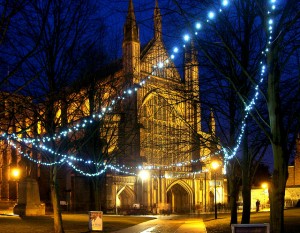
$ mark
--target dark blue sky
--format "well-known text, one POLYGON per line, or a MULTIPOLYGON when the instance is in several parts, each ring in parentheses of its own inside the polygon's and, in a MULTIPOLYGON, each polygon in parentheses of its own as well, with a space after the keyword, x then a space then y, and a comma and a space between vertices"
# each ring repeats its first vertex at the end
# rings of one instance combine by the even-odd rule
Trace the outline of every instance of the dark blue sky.
MULTIPOLYGON (((107 30, 108 46, 113 48, 109 50, 114 52, 117 48, 119 58, 121 54, 121 47, 123 35, 123 27, 126 17, 128 9, 129 0, 101 0, 100 5, 99 14, 104 17, 107 30)), ((174 2, 169 0, 158 0, 159 7, 161 11, 163 31, 163 38, 168 51, 172 50, 174 46, 181 46, 183 35, 186 30, 182 25, 184 25, 182 17, 178 9, 178 6, 174 5, 174 2)), ((155 0, 133 0, 134 7, 137 23, 139 27, 140 40, 142 45, 148 42, 152 37, 154 33, 153 30, 153 15, 155 4, 155 0)), ((184 7, 191 8, 190 4, 185 5, 180 5, 180 7, 184 7)), ((195 10, 199 13, 201 9, 200 8, 195 10)), ((191 13, 192 17, 189 19, 192 23, 193 17, 191 13)))
MULTIPOLYGON (((100 15, 105 18, 106 29, 107 31, 108 46, 112 47, 111 49, 114 53, 117 48, 118 55, 121 56, 121 50, 123 34, 123 26, 126 18, 128 7, 129 0, 104 0, 100 2, 100 6, 101 4, 100 15)), ((140 1, 133 1, 136 17, 137 22, 140 30, 140 39, 142 44, 143 44, 150 40, 153 34, 152 28, 153 26, 153 12, 155 4, 155 0, 142 0, 140 1)), ((162 0, 158 2, 161 5, 162 0)))

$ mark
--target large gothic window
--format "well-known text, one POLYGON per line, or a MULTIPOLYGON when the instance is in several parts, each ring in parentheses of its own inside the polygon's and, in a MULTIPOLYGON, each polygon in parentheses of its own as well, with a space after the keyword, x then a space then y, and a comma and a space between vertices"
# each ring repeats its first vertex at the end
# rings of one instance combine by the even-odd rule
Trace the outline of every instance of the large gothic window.
POLYGON ((188 129, 182 121, 177 110, 175 105, 167 101, 163 96, 157 95, 153 95, 143 106, 141 110, 141 117, 140 119, 143 126, 141 130, 141 144, 142 150, 148 165, 168 165, 185 161, 191 154, 187 152, 188 145, 186 135, 189 135, 188 129))

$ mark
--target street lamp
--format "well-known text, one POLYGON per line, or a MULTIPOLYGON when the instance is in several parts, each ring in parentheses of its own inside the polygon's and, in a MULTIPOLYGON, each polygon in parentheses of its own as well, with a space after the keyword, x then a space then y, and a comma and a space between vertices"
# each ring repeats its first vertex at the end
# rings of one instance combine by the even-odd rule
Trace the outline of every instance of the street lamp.
POLYGON ((20 178, 21 172, 19 168, 15 167, 16 168, 12 168, 11 173, 11 177, 12 175, 13 181, 17 182, 15 184, 15 190, 16 200, 18 200, 18 182, 20 178))
POLYGON ((142 170, 140 171, 138 176, 141 178, 142 182, 142 195, 141 204, 144 205, 144 199, 143 201, 144 192, 143 183, 145 179, 146 181, 149 177, 149 171, 145 170, 142 170))
POLYGON ((117 183, 113 183, 115 184, 115 212, 117 216, 118 212, 118 205, 117 207, 118 201, 118 192, 117 183))
POLYGON ((217 161, 213 161, 211 164, 212 169, 215 171, 214 177, 215 175, 214 186, 214 205, 215 215, 215 219, 217 219, 217 205, 216 190, 217 190, 216 187, 216 171, 219 166, 219 163, 217 161))
POLYGON ((20 169, 18 168, 13 168, 11 172, 12 176, 14 179, 14 180, 18 180, 20 176, 20 169))
POLYGON ((207 174, 208 170, 206 168, 203 170, 204 174, 204 211, 206 214, 206 200, 207 190, 205 189, 207 189, 206 185, 207 179, 207 174))

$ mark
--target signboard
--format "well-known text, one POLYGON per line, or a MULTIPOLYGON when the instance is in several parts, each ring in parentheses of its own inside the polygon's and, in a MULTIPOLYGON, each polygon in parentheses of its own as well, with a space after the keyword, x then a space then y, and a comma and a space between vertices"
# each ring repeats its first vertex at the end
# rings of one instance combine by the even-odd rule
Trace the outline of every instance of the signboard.
POLYGON ((270 233, 270 229, 269 224, 233 224, 231 225, 232 233, 270 233))
POLYGON ((98 231, 102 231, 103 229, 103 212, 101 211, 89 211, 89 230, 94 231, 94 230, 98 231))

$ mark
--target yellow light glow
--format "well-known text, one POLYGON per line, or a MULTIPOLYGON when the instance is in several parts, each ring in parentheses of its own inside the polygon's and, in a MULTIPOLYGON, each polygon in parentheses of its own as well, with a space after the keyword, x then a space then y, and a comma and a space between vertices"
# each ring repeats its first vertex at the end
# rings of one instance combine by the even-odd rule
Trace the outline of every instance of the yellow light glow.
POLYGON ((139 177, 143 180, 147 180, 148 179, 150 175, 149 176, 149 171, 145 170, 141 170, 139 173, 139 177))
POLYGON ((211 166, 213 170, 215 170, 220 166, 219 162, 216 161, 212 161, 211 166))
POLYGON ((268 184, 266 183, 262 183, 261 187, 264 189, 267 189, 268 188, 268 184))
POLYGON ((12 169, 12 172, 11 173, 14 178, 17 179, 20 177, 20 170, 21 169, 16 168, 12 169))

